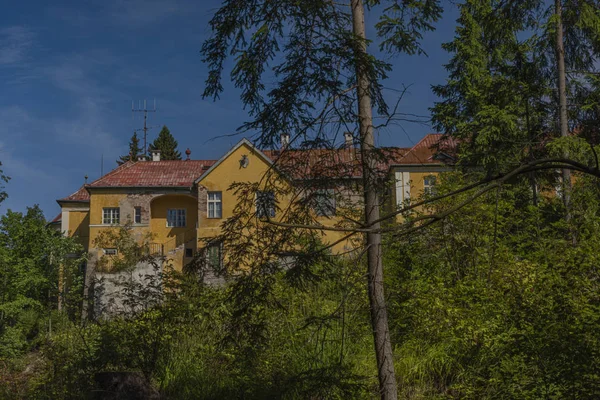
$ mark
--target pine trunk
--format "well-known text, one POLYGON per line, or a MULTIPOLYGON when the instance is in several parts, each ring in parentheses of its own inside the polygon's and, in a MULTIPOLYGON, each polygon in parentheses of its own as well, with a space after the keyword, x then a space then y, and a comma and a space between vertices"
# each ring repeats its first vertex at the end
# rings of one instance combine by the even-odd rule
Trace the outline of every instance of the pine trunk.
MULTIPOLYGON (((367 226, 376 231, 367 233, 368 292, 370 305, 370 309, 378 371, 380 393, 381 399, 392 400, 398 399, 398 394, 388 322, 384 291, 382 253, 380 223, 372 223, 380 218, 379 199, 377 184, 376 163, 372 114, 372 107, 369 87, 370 85, 369 77, 359 61, 357 61, 357 81, 358 111, 363 175, 365 210, 365 219, 367 226)), ((351 0, 353 31, 361 42, 356 51, 357 60, 362 60, 367 51, 364 16, 364 6, 362 0, 351 0)))
MULTIPOLYGON (((562 19, 562 5, 561 0, 555 0, 556 32, 556 56, 558 76, 559 118, 560 136, 564 137, 568 136, 568 125, 567 104, 566 81, 565 58, 562 19)), ((562 169, 562 190, 563 200, 567 213, 567 221, 570 217, 571 177, 570 170, 562 169)), ((568 154, 566 151, 563 157, 568 158, 568 154)))

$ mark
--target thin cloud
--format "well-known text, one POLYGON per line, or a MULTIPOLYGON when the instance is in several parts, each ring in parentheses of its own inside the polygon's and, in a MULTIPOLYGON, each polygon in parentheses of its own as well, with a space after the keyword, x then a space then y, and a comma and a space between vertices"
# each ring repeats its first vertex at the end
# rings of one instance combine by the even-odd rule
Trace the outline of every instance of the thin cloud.
POLYGON ((33 46, 35 35, 29 28, 22 26, 12 26, 0 30, 0 65, 8 66, 18 64, 24 62, 28 57, 29 50, 33 46))

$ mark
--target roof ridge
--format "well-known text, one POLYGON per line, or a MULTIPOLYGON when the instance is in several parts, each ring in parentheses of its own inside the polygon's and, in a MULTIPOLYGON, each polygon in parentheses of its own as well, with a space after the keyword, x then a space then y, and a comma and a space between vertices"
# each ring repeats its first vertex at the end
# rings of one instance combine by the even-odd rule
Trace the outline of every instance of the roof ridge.
POLYGON ((93 181, 89 184, 84 186, 91 186, 110 176, 114 175, 115 173, 120 172, 136 164, 136 162, 130 160, 120 165, 106 174, 97 179, 93 181))

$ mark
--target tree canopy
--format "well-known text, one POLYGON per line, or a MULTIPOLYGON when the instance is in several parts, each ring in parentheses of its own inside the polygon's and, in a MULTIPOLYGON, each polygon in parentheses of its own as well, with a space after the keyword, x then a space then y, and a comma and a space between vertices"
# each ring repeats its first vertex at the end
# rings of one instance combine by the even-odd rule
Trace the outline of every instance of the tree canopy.
POLYGON ((128 161, 137 161, 138 157, 143 154, 143 150, 140 146, 139 139, 137 136, 137 132, 134 132, 130 140, 129 145, 129 153, 126 155, 120 156, 116 163, 121 166, 122 164, 128 161))
POLYGON ((177 142, 171 133, 167 126, 163 126, 158 136, 148 147, 148 154, 151 155, 152 150, 160 150, 161 154, 161 160, 181 160, 181 153, 177 149, 177 142))

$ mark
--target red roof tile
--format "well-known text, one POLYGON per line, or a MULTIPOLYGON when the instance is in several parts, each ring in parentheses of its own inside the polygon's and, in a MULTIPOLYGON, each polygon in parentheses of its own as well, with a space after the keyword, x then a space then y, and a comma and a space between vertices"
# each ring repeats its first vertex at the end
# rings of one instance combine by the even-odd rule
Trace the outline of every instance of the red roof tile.
POLYGON ((451 137, 435 133, 437 134, 428 134, 424 137, 401 158, 392 164, 441 164, 445 161, 435 156, 438 154, 443 153, 449 156, 453 155, 457 144, 455 139, 451 137))
POLYGON ((89 188, 108 187, 189 187, 193 186, 195 180, 199 177, 212 165, 217 161, 214 160, 167 160, 163 161, 147 161, 129 162, 124 164, 88 185, 89 188))
POLYGON ((58 214, 50 223, 56 223, 61 222, 62 218, 62 212, 58 214))
POLYGON ((90 197, 85 185, 82 185, 77 191, 66 197, 58 200, 60 202, 89 202, 90 197))

